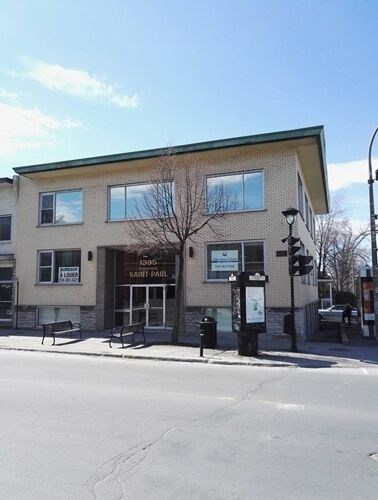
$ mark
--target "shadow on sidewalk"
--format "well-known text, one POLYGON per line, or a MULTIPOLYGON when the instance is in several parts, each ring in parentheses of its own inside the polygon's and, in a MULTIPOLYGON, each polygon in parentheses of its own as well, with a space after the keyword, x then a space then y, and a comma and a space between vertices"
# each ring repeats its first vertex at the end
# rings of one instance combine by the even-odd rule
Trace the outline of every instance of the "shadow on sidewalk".
MULTIPOLYGON (((376 341, 359 338, 357 342, 345 345, 335 342, 298 342, 299 353, 291 353, 290 348, 290 336, 284 336, 272 337, 264 334, 259 337, 259 350, 261 354, 253 359, 269 362, 275 362, 289 366, 324 368, 334 366, 339 359, 354 362, 361 362, 373 365, 378 365, 378 345, 376 341), (318 356, 324 359, 314 359, 310 357, 318 356)), ((171 339, 171 332, 167 330, 146 330, 146 343, 141 342, 137 337, 135 343, 130 343, 126 341, 124 350, 145 351, 154 346, 172 346, 171 339)), ((82 331, 82 339, 56 336, 56 347, 63 347, 82 343, 85 349, 85 341, 92 339, 96 342, 91 342, 91 351, 95 345, 97 340, 101 349, 109 343, 110 331, 82 331)), ((231 357, 238 360, 236 335, 218 331, 218 350, 204 350, 205 356, 207 351, 215 359, 222 356, 231 357)), ((20 329, 0 328, 0 337, 13 338, 17 344, 17 337, 25 337, 34 338, 40 345, 42 338, 42 329, 20 329)), ((181 337, 175 347, 180 348, 194 348, 199 350, 199 335, 181 337)), ((114 350, 122 349, 121 343, 115 338, 112 343, 114 350)), ((44 345, 48 348, 52 346, 52 337, 46 337, 44 345)), ((194 350, 193 355, 197 356, 194 350)), ((113 351, 109 347, 109 352, 113 351)))
POLYGON ((297 356, 295 354, 286 356, 282 354, 267 354, 264 350, 256 359, 260 360, 269 361, 273 361, 281 364, 276 366, 282 366, 282 364, 288 366, 294 366, 306 368, 329 368, 338 365, 336 361, 327 360, 311 359, 303 357, 297 356))

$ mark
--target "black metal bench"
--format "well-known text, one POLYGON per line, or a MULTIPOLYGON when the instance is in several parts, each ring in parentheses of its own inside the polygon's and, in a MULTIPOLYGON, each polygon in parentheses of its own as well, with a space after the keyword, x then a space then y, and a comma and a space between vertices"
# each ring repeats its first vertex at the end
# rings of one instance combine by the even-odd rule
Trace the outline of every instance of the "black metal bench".
POLYGON ((136 323, 119 327, 114 327, 111 331, 111 335, 109 341, 109 347, 112 348, 112 342, 113 338, 119 338, 122 344, 122 348, 124 348, 124 338, 131 336, 133 344, 135 342, 134 337, 137 334, 143 335, 144 343, 146 342, 144 330, 145 322, 139 322, 141 323, 136 323))
POLYGON ((69 335, 70 339, 73 332, 78 332, 81 340, 81 327, 80 323, 73 323, 69 321, 63 321, 52 323, 44 324, 42 325, 43 329, 43 333, 42 344, 43 344, 46 335, 51 335, 53 339, 53 345, 55 345, 55 338, 57 334, 58 336, 65 335, 69 335))

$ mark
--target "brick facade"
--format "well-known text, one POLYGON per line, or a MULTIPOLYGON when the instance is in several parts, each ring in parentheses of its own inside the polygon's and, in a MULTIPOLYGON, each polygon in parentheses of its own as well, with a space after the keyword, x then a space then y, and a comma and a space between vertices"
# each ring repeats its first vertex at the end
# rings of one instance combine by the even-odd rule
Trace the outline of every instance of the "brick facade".
MULTIPOLYGON (((103 255, 97 254, 99 248, 118 248, 134 244, 128 221, 108 221, 108 186, 147 182, 153 180, 157 159, 147 158, 126 162, 104 163, 100 165, 51 171, 46 174, 20 176, 20 200, 18 209, 17 240, 18 275, 23 277, 20 283, 20 304, 25 307, 37 304, 61 306, 81 305, 80 317, 84 328, 94 328, 113 320, 103 312, 103 303, 108 299, 98 292, 98 285, 107 281, 99 276, 98 265, 103 268, 103 255), (37 285, 37 251, 48 249, 81 249, 81 284, 67 286, 57 284, 51 285, 37 285), (39 193, 67 190, 83 189, 83 224, 38 226, 39 193), (101 312, 101 318, 96 317, 96 310, 101 312), (88 252, 92 253, 92 259, 87 258, 88 252)), ((261 210, 230 213, 223 218, 217 237, 208 228, 198 235, 197 241, 193 244, 193 256, 186 259, 185 301, 187 309, 186 324, 189 332, 201 317, 206 308, 230 308, 230 292, 228 283, 207 281, 205 276, 206 260, 206 244, 216 242, 261 241, 264 245, 265 273, 269 275, 266 293, 269 330, 282 333, 282 316, 289 306, 289 284, 286 259, 276 257, 276 252, 287 247, 280 241, 288 234, 288 228, 281 212, 289 206, 297 206, 297 174, 301 174, 312 211, 316 213, 310 194, 309 186, 314 176, 306 178, 306 170, 296 144, 285 141, 251 146, 242 146, 191 153, 197 158, 207 175, 259 170, 263 172, 264 182, 264 206, 261 210)), ((317 283, 305 284, 295 280, 296 305, 299 309, 317 300, 317 283)), ((316 256, 315 243, 299 216, 293 232, 301 237, 311 255, 316 256)), ((174 182, 179 184, 183 179, 183 172, 177 167, 174 182)), ((303 322, 298 311, 298 330, 303 331, 303 322)))

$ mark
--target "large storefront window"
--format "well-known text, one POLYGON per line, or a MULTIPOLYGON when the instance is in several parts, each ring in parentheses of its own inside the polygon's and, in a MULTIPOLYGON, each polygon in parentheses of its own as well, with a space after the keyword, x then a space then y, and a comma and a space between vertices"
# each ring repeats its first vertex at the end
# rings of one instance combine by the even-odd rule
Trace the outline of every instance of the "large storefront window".
POLYGON ((226 243, 208 244, 206 248, 207 265, 206 280, 227 280, 231 273, 236 273, 240 271, 245 271, 253 273, 264 273, 264 246, 262 242, 236 242, 234 243, 226 243))
POLYGON ((81 278, 81 250, 47 250, 38 252, 38 282, 44 284, 58 283, 59 284, 68 284, 79 283, 81 278))
POLYGON ((10 322, 12 319, 12 281, 13 271, 12 267, 0 267, 0 322, 10 322))

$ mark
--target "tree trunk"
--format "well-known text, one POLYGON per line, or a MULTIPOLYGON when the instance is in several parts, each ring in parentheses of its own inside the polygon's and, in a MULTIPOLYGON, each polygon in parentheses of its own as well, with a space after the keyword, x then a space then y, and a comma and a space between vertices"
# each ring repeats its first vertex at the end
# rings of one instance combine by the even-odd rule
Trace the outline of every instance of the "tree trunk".
POLYGON ((171 340, 173 344, 178 344, 179 335, 184 333, 185 323, 185 316, 183 294, 183 283, 184 261, 184 246, 180 247, 178 257, 178 266, 176 283, 175 300, 175 312, 174 321, 171 340))

